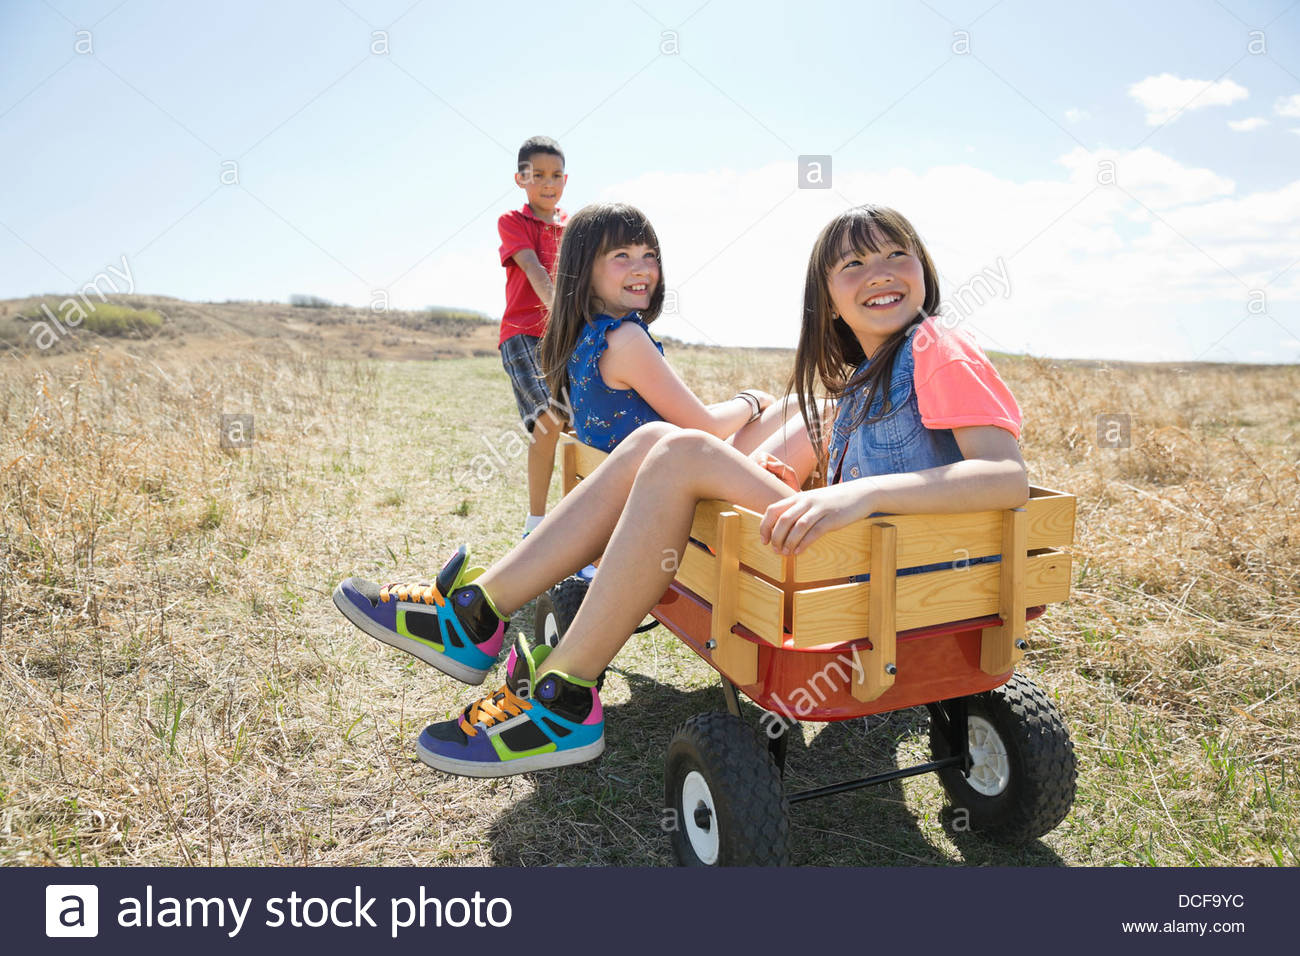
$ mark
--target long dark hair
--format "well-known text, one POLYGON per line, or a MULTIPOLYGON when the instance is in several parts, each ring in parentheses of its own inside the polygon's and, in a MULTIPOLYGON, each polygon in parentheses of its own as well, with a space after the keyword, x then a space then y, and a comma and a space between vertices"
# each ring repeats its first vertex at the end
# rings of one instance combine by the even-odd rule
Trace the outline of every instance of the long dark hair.
POLYGON ((829 223, 818 236, 811 253, 806 274, 802 326, 789 391, 797 394, 800 408, 823 474, 826 466, 822 413, 817 391, 824 391, 826 398, 837 399, 860 389, 867 389, 863 422, 880 392, 887 391, 897 354, 913 325, 938 311, 941 302, 937 270, 914 228, 904 216, 889 207, 866 205, 848 209, 829 223), (881 241, 892 242, 916 255, 922 264, 925 292, 924 302, 916 317, 888 338, 871 356, 872 361, 861 374, 853 374, 867 357, 845 320, 835 316, 828 285, 828 275, 846 248, 859 253, 879 253, 881 241))
POLYGON ((648 325, 660 315, 664 299, 663 263, 657 236, 646 216, 633 206, 621 203, 598 203, 585 206, 570 218, 565 228, 558 255, 553 306, 539 346, 539 362, 553 401, 567 400, 569 384, 567 364, 584 329, 596 313, 597 307, 592 292, 592 269, 597 258, 612 249, 637 244, 649 246, 660 260, 660 275, 647 307, 640 315, 648 325))

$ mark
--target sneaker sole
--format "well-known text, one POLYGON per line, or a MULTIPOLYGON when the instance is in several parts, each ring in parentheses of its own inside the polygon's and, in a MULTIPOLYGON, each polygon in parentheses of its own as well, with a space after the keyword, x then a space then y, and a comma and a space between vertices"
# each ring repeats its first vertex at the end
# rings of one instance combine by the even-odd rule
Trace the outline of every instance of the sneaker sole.
POLYGON ((479 670, 450 659, 444 654, 422 643, 382 627, 356 608, 342 592, 339 586, 333 593, 333 602, 340 612, 352 623, 368 635, 385 644, 409 654, 463 683, 474 686, 481 685, 490 669, 479 670))
POLYGON ((603 735, 600 740, 586 746, 563 751, 517 758, 499 763, 486 764, 476 761, 464 761, 434 753, 424 748, 422 743, 417 742, 417 753, 421 761, 433 768, 449 773, 468 777, 483 778, 509 776, 527 772, 550 769, 589 761, 601 755, 606 747, 603 735))

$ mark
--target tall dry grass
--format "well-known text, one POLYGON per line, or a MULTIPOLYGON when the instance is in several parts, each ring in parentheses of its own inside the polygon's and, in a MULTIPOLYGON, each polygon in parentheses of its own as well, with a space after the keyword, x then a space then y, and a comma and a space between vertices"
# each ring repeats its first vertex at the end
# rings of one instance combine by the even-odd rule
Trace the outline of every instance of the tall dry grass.
POLYGON ((80 359, 8 364, 0 378, 0 767, 0 859, 12 862, 248 862, 245 828, 257 829, 264 809, 281 798, 275 770, 311 743, 308 734, 285 727, 286 710, 294 708, 293 685, 324 668, 300 643, 302 608, 315 597, 303 585, 325 585, 302 571, 293 531, 321 501, 314 489, 348 467, 334 443, 375 398, 374 368, 335 367, 289 354, 168 363, 98 353, 80 359), (252 452, 223 448, 219 432, 223 412, 253 412, 256 441, 252 452), (231 806, 239 807, 233 832, 219 823, 231 806))
MULTIPOLYGON (((464 704, 468 690, 363 637, 333 612, 328 589, 346 573, 425 573, 463 539, 489 559, 516 541, 525 501, 522 462, 483 486, 466 479, 463 465, 514 424, 513 402, 495 358, 407 364, 327 364, 286 353, 148 361, 120 353, 0 364, 0 862, 28 864, 473 863, 665 863, 668 845, 658 829, 662 746, 681 716, 719 706, 709 670, 662 632, 629 644, 607 686, 610 751, 590 767, 486 783, 434 775, 411 757, 412 740, 425 721, 464 704), (255 414, 254 447, 223 450, 217 430, 223 411, 255 414)), ((799 806, 793 817, 800 863, 1297 863, 1295 769, 1300 747, 1297 427, 1300 369, 1087 367, 1013 358, 999 364, 1025 410, 1024 450, 1035 481, 1079 496, 1074 595, 1034 627, 1028 671, 1053 694, 1072 728, 1081 761, 1080 794, 1073 814, 1039 845, 1012 852, 961 837, 940 825, 940 788, 929 778, 799 806), (1097 414, 1132 414, 1132 448, 1098 448, 1097 414)), ((791 748, 794 780, 816 782, 838 761, 925 759, 923 719, 903 717, 806 728, 806 743, 791 748)), ((741 386, 780 387, 790 355, 683 349, 673 360, 700 393, 721 399, 741 386)))
POLYGON ((1052 611, 1051 637, 1034 661, 1071 700, 1071 719, 1082 732, 1081 755, 1092 764, 1096 787, 1108 799, 1083 804, 1076 825, 1092 820, 1108 832, 1127 835, 1127 852, 1114 852, 1108 859, 1210 864, 1299 862, 1297 775, 1300 765, 1300 424, 1300 367, 1062 367, 1033 360, 1011 365, 1007 374, 1026 408, 1025 454, 1041 482, 1068 489, 1080 498, 1072 603, 1052 611), (1131 448, 1098 448, 1096 415, 1116 412, 1132 415, 1131 448))

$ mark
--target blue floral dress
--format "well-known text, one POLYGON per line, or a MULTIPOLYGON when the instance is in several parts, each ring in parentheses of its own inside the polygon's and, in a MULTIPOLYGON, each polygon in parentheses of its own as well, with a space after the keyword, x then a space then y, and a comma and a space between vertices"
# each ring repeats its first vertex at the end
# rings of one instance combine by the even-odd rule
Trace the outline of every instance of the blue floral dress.
POLYGON ((640 425, 664 419, 633 389, 613 389, 606 385, 599 372, 599 359, 608 346, 607 333, 625 322, 634 323, 642 329, 662 355, 663 347, 651 335, 639 313, 632 312, 620 318, 599 314, 588 322, 567 363, 570 386, 569 401, 572 409, 574 430, 579 441, 607 452, 611 451, 640 425))

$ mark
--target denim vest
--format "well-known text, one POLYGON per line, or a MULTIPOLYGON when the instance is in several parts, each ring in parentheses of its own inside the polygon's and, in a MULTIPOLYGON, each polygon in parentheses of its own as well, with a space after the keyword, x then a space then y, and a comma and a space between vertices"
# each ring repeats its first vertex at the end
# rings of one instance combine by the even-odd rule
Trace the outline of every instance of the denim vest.
MULTIPOLYGON (((897 352, 888 390, 888 411, 878 420, 851 427, 861 419, 866 397, 865 388, 840 399, 828 452, 828 484, 853 480, 861 477, 918 471, 964 460, 951 429, 929 429, 922 423, 914 381, 915 362, 912 348, 917 326, 908 333, 908 341, 897 352)), ((953 567, 951 562, 900 570, 900 576, 953 567)), ((872 417, 880 415, 886 396, 879 392, 870 410, 872 417)), ((997 555, 971 560, 969 564, 1000 560, 997 555)), ((855 370, 855 375, 866 370, 869 358, 855 370)), ((867 581, 870 575, 854 575, 852 581, 867 581)))
POLYGON ((606 334, 626 321, 639 325, 662 354, 663 346, 653 338, 638 313, 633 312, 619 319, 601 313, 587 323, 567 363, 570 385, 569 401, 573 412, 573 427, 579 442, 610 452, 636 428, 648 422, 661 421, 661 416, 633 389, 613 389, 607 386, 599 372, 599 359, 608 346, 606 334))
MULTIPOLYGON (((929 429, 922 422, 914 382, 915 361, 912 349, 918 325, 909 332, 907 342, 898 350, 886 396, 881 390, 870 410, 870 417, 879 417, 887 397, 889 410, 879 420, 852 426, 863 418, 866 389, 840 399, 828 452, 828 484, 869 476, 917 471, 964 460, 951 429, 929 429)), ((855 371, 855 375, 864 371, 871 362, 868 358, 855 371)))

